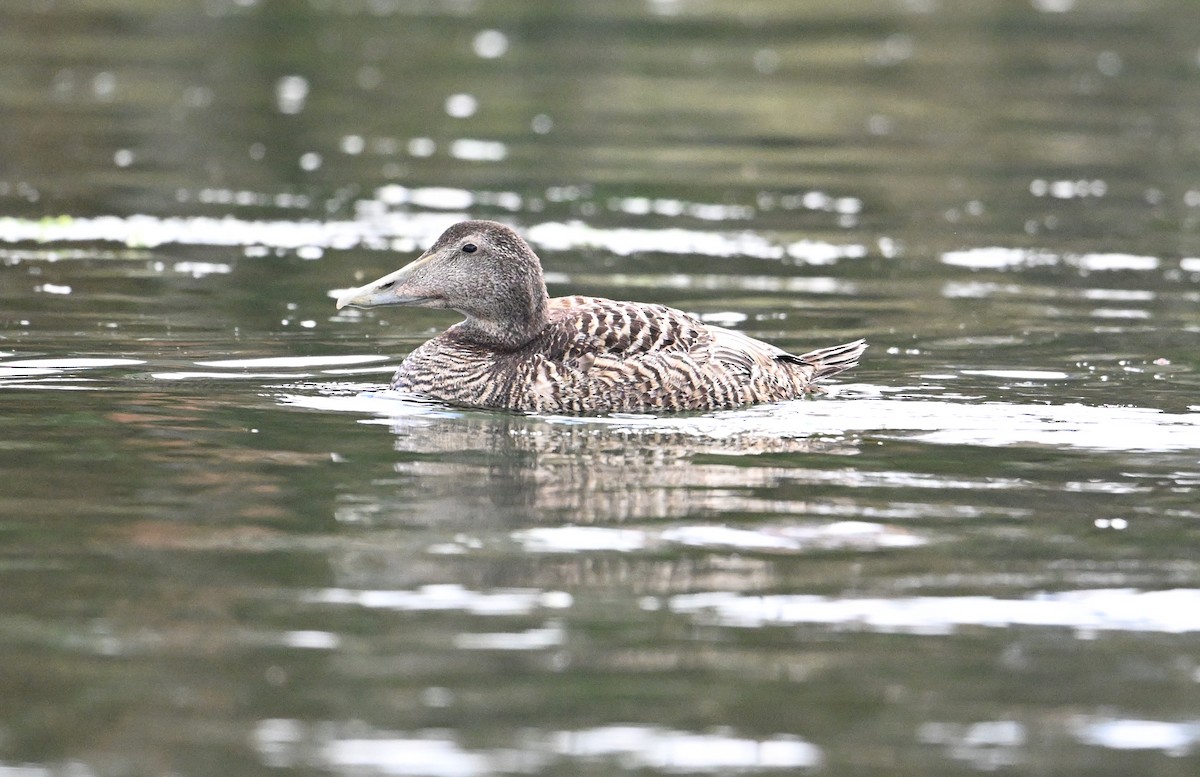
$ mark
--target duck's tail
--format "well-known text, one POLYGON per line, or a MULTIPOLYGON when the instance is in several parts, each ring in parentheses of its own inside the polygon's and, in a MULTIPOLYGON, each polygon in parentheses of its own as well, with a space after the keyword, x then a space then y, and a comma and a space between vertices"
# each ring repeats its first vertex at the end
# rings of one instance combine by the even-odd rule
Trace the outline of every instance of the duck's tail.
POLYGON ((814 368, 810 380, 816 381, 845 371, 857 366, 860 357, 868 346, 866 339, 859 339, 854 341, 834 346, 814 350, 798 356, 789 355, 787 360, 814 368))

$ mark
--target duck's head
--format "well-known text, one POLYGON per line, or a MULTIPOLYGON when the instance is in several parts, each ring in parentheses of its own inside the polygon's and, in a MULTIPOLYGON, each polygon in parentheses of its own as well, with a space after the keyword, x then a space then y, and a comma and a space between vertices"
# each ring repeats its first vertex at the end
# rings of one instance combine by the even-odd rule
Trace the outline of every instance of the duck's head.
POLYGON ((490 346, 514 348, 529 342, 547 323, 547 295, 539 259, 526 242, 511 229, 497 222, 483 221, 465 221, 448 228, 425 253, 403 268, 341 296, 336 303, 338 309, 349 306, 364 308, 388 305, 398 305, 454 309, 468 318, 455 329, 458 335, 490 346))

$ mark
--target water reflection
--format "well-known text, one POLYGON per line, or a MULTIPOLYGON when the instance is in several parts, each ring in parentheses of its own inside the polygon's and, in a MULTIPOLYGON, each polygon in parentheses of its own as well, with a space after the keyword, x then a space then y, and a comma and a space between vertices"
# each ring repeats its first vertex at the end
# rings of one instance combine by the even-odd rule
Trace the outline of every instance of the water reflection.
POLYGON ((573 419, 539 419, 512 414, 455 410, 382 392, 353 396, 287 395, 281 399, 288 404, 360 413, 377 411, 393 433, 395 450, 401 455, 394 468, 398 477, 420 489, 422 499, 363 505, 368 513, 355 515, 355 502, 342 504, 339 520, 372 523, 374 514, 405 515, 426 524, 436 514, 465 526, 475 522, 569 521, 576 524, 607 523, 675 517, 728 509, 805 511, 804 501, 785 503, 752 495, 753 490, 774 484, 783 471, 770 468, 737 466, 736 459, 750 454, 804 452, 842 455, 854 452, 854 445, 833 434, 763 435, 752 425, 697 418, 695 429, 687 422, 656 424, 654 418, 618 417, 590 422, 573 419), (696 461, 706 455, 735 457, 733 463, 696 461), (453 500, 456 508, 447 516, 444 506, 453 500))

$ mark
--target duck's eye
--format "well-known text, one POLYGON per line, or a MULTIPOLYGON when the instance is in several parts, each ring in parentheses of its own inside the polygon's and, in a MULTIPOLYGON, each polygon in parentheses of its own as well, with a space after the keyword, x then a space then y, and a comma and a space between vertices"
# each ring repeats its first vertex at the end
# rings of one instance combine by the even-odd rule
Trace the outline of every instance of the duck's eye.
POLYGON ((477 251, 477 246, 472 243, 467 243, 462 246, 462 251, 469 254, 477 251))

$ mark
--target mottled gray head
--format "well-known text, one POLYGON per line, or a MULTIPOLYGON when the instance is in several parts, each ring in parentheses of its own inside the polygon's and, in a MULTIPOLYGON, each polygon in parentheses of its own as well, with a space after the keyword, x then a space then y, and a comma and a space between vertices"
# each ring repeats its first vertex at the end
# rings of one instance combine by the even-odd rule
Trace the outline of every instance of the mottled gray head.
POLYGON ((516 348, 532 339, 547 323, 547 294, 538 257, 521 237, 505 225, 489 221, 465 221, 448 228, 425 253, 403 268, 344 295, 337 302, 337 307, 372 307, 384 305, 402 305, 452 309, 463 313, 468 319, 453 330, 457 336, 494 347, 516 348))

